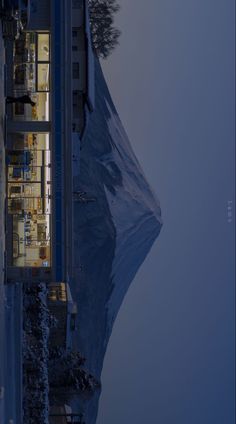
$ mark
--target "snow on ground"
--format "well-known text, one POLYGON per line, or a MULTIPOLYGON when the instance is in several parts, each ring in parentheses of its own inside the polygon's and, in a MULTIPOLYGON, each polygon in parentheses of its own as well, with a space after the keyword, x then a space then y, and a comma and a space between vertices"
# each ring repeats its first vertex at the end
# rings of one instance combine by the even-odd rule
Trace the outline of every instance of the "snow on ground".
POLYGON ((22 380, 21 369, 21 318, 22 314, 21 305, 21 285, 16 285, 4 286, 4 261, 5 239, 4 209, 5 197, 5 165, 4 142, 4 125, 5 109, 4 86, 4 46, 2 36, 2 27, 0 24, 0 424, 7 424, 13 420, 12 423, 21 423, 21 384, 22 380))
POLYGON ((5 337, 4 324, 5 312, 4 301, 5 297, 4 284, 4 275, 3 271, 4 263, 4 207, 5 185, 5 174, 4 165, 5 161, 4 156, 4 147, 3 130, 4 108, 4 86, 3 88, 4 80, 4 52, 2 36, 2 29, 0 24, 0 418, 3 419, 4 415, 4 393, 5 389, 4 376, 4 345, 5 337))
POLYGON ((8 424, 10 419, 12 419, 14 423, 21 423, 22 409, 21 411, 22 399, 22 340, 22 318, 22 286, 17 282, 16 284, 7 286, 5 292, 6 292, 5 303, 5 330, 4 357, 4 384, 5 388, 4 405, 5 410, 4 413, 5 419, 4 423, 8 424))
POLYGON ((24 326, 23 349, 23 415, 24 424, 48 424, 49 402, 48 362, 49 316, 49 311, 47 305, 47 292, 46 285, 42 283, 36 286, 28 287, 24 287, 23 292, 23 312, 24 326))

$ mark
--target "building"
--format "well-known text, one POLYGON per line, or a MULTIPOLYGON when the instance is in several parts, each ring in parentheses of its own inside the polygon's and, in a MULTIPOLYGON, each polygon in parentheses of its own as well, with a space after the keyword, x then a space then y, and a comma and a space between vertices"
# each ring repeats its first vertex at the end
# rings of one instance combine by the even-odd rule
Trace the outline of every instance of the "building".
POLYGON ((50 412, 49 419, 49 423, 52 424, 85 424, 83 420, 83 415, 79 413, 73 413, 71 407, 67 405, 62 405, 64 406, 55 406, 51 407, 50 412))
MULTIPOLYGON (((70 0, 31 0, 27 12, 27 24, 22 34, 15 40, 11 37, 5 40, 6 53, 5 78, 5 95, 10 102, 6 105, 5 136, 6 178, 5 227, 6 240, 5 273, 5 283, 19 282, 23 283, 46 282, 49 288, 48 306, 58 320, 58 326, 53 329, 50 335, 49 344, 53 345, 53 336, 58 344, 67 348, 71 346, 71 332, 75 327, 75 321, 77 310, 70 293, 69 284, 73 277, 73 177, 79 174, 79 157, 89 119, 94 107, 94 72, 93 55, 90 34, 87 0, 74 1, 70 0), (21 96, 29 96, 28 101, 24 102, 21 96)), ((16 383, 21 401, 17 403, 16 422, 22 422, 22 376, 16 383)))
POLYGON ((7 197, 6 202, 6 281, 26 281, 68 282, 73 274, 73 255, 71 254, 73 243, 73 173, 79 170, 79 160, 74 164, 73 157, 78 158, 90 115, 94 107, 94 67, 89 25, 87 0, 33 0, 31 4, 27 27, 18 40, 6 42, 6 95, 14 98, 29 95, 33 105, 19 101, 7 105, 6 133, 7 197))
POLYGON ((77 313, 77 305, 73 301, 70 289, 69 284, 62 282, 56 283, 50 283, 48 287, 49 290, 48 295, 48 307, 51 314, 56 320, 55 327, 50 329, 49 344, 51 348, 58 347, 62 347, 66 349, 70 348, 72 345, 72 333, 75 329, 75 325, 77 313))

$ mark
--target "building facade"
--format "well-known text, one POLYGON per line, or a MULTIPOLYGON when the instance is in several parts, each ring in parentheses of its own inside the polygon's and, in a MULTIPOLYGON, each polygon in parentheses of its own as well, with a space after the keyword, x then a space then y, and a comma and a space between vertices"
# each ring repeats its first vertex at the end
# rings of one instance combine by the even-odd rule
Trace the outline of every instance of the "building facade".
POLYGON ((27 27, 17 40, 7 42, 6 67, 7 79, 5 90, 10 102, 7 106, 6 133, 7 196, 6 203, 6 231, 7 237, 6 278, 8 282, 19 280, 26 281, 68 282, 73 273, 73 174, 79 171, 79 153, 90 115, 94 107, 94 67, 89 25, 87 0, 68 1, 64 0, 31 1, 30 15, 27 27), (26 102, 25 95, 30 98, 26 102))
POLYGON ((61 282, 55 283, 50 283, 48 287, 48 306, 50 313, 56 320, 55 326, 50 329, 49 344, 50 348, 54 348, 59 347, 66 349, 66 350, 72 348, 72 332, 76 329, 77 304, 73 300, 70 289, 69 284, 61 282))

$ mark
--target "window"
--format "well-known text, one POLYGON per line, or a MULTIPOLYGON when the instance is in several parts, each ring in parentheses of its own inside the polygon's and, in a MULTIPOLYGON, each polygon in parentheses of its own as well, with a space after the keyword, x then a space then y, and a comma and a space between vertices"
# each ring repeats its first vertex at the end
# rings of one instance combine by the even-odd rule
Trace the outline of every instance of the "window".
POLYGON ((73 73, 72 71, 73 75, 73 79, 79 79, 79 63, 73 63, 73 73))
POLYGON ((75 38, 77 37, 78 33, 79 32, 75 29, 73 30, 72 31, 72 37, 75 38))
POLYGON ((50 73, 50 34, 47 32, 38 33, 34 32, 26 32, 21 34, 19 39, 14 42, 13 50, 14 54, 13 58, 14 64, 14 77, 13 92, 14 96, 21 96, 29 93, 31 100, 35 102, 35 106, 17 104, 13 105, 13 114, 15 120, 20 120, 24 119, 28 121, 49 121, 49 107, 50 73))
POLYGON ((78 51, 78 47, 75 45, 72 46, 72 51, 78 51))
POLYGON ((72 0, 72 5, 73 9, 78 9, 82 7, 82 0, 72 0))
POLYGON ((38 61, 42 62, 48 62, 49 60, 50 47, 49 44, 49 34, 47 33, 40 33, 42 34, 38 34, 37 53, 37 57, 38 61))
POLYGON ((19 134, 17 133, 12 135, 12 150, 7 150, 6 154, 7 160, 7 198, 8 208, 7 223, 9 236, 7 241, 9 251, 13 253, 8 259, 9 265, 19 267, 50 267, 51 260, 51 159, 49 141, 49 134, 35 133, 31 133, 19 134))
POLYGON ((74 90, 73 93, 73 105, 75 108, 78 104, 78 98, 79 92, 76 90, 74 90))
POLYGON ((77 90, 73 90, 73 119, 77 119, 81 120, 81 118, 83 115, 83 93, 77 90))
POLYGON ((50 70, 50 38, 49 33, 38 33, 37 36, 37 69, 36 67, 37 73, 37 91, 39 91, 44 92, 49 91, 50 87, 49 88, 50 70))
POLYGON ((47 63, 41 63, 37 65, 37 81, 38 91, 49 91, 49 64, 47 63))
POLYGON ((73 90, 73 119, 78 118, 79 106, 79 91, 75 90, 73 90))

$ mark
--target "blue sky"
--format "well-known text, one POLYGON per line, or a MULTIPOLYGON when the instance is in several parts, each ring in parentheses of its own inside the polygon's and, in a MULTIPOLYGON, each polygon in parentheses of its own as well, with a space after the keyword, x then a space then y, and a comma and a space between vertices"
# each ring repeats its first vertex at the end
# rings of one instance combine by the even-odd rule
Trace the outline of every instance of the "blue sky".
POLYGON ((122 31, 120 46, 103 65, 104 70, 114 101, 131 142, 147 177, 161 201, 164 224, 161 234, 130 288, 116 321, 105 360, 102 378, 103 387, 97 424, 139 424, 143 423, 166 424, 234 424, 234 301, 235 297, 234 274, 234 221, 228 222, 228 202, 233 201, 234 214, 235 100, 234 72, 235 56, 235 17, 234 0, 148 0, 121 0, 122 9, 116 19, 116 24, 122 31))

